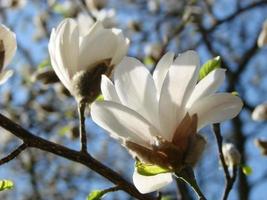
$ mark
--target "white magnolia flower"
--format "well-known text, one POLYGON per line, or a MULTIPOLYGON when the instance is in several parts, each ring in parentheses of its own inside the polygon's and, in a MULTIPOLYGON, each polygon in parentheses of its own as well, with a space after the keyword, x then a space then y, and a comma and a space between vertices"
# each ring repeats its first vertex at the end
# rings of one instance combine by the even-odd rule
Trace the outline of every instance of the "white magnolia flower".
POLYGON ((262 47, 267 44, 267 19, 263 24, 261 33, 260 34, 257 41, 258 47, 262 47))
MULTIPOLYGON (((225 69, 216 69, 207 75, 205 78, 198 82, 199 64, 199 58, 196 52, 192 51, 188 51, 178 56, 174 61, 174 53, 168 53, 163 56, 157 65, 152 76, 148 70, 141 62, 134 58, 129 57, 125 57, 122 61, 116 68, 114 74, 114 85, 106 76, 102 76, 101 89, 105 100, 101 102, 94 102, 91 108, 91 115, 93 120, 100 126, 109 132, 111 136, 118 140, 136 156, 141 160, 167 167, 180 167, 185 163, 193 165, 199 157, 197 154, 192 161, 192 153, 200 154, 206 141, 200 135, 195 133, 200 129, 208 124, 217 123, 233 118, 240 112, 242 105, 240 98, 229 93, 214 93, 223 82, 225 77, 225 69), (183 161, 185 153, 190 154, 190 158, 186 157, 183 161), (190 149, 189 153, 186 149, 190 149)), ((133 177, 133 181, 138 190, 142 193, 146 193, 154 191, 166 185, 172 181, 172 177, 171 173, 159 174, 155 176, 142 176, 135 171, 133 177)))
POLYGON ((253 110, 252 115, 252 119, 255 121, 266 121, 267 119, 267 103, 264 103, 259 105, 253 110))
POLYGON ((224 145, 223 143, 222 149, 226 165, 232 168, 233 167, 239 165, 241 160, 241 156, 237 148, 231 143, 225 143, 224 145))
POLYGON ((0 24, 0 85, 2 84, 12 76, 13 72, 12 70, 7 70, 3 71, 6 66, 10 63, 15 54, 17 48, 16 37, 14 33, 8 28, 2 24, 0 24))
POLYGON ((95 87, 100 84, 101 74, 110 74, 114 66, 119 63, 126 54, 128 49, 129 41, 128 39, 124 37, 122 31, 118 29, 105 29, 101 22, 97 22, 91 27, 86 35, 82 35, 78 25, 74 19, 65 19, 59 24, 57 28, 53 29, 50 37, 49 46, 49 50, 52 66, 60 80, 64 85, 76 99, 80 98, 82 96, 91 95, 90 93, 96 92, 97 88, 90 88, 95 87))

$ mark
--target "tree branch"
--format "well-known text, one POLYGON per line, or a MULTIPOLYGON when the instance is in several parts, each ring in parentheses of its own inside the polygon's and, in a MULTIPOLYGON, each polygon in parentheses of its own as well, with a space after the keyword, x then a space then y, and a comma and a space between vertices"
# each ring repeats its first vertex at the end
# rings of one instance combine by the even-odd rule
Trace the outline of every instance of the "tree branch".
POLYGON ((220 160, 224 171, 226 181, 229 181, 231 177, 227 166, 225 161, 222 149, 223 138, 222 137, 220 129, 220 125, 218 124, 213 124, 213 131, 215 135, 217 143, 220 160))
POLYGON ((86 105, 85 101, 81 100, 78 104, 79 121, 80 125, 79 124, 80 138, 81 148, 81 152, 86 153, 87 153, 87 137, 85 127, 85 118, 84 113, 85 115, 85 109, 86 105))
POLYGON ((95 159, 87 153, 76 151, 63 146, 53 142, 47 140, 33 134, 11 120, 4 116, 5 115, 0 114, 0 126, 9 131, 14 135, 22 140, 26 143, 28 147, 36 148, 65 158, 78 163, 82 164, 96 172, 104 177, 116 185, 129 194, 137 199, 144 200, 151 200, 156 199, 150 195, 142 194, 136 189, 134 185, 130 183, 126 180, 118 173, 114 171, 95 159))
POLYGON ((267 5, 267 1, 265 0, 261 0, 263 1, 259 1, 251 4, 245 7, 239 9, 235 12, 227 17, 223 19, 217 20, 217 22, 212 27, 207 30, 209 32, 211 32, 215 30, 218 26, 222 24, 230 21, 234 19, 239 15, 246 11, 256 7, 263 6, 267 5))

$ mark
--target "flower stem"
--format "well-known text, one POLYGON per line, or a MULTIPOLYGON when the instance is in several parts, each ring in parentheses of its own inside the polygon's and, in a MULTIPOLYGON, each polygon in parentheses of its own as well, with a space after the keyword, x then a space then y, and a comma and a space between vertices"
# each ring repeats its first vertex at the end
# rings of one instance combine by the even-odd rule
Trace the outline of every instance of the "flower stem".
POLYGON ((85 118, 84 113, 85 115, 85 109, 86 105, 85 101, 81 100, 82 101, 79 101, 78 105, 79 121, 79 126, 80 138, 81 148, 81 152, 87 153, 87 139, 85 127, 85 118))
POLYGON ((190 167, 186 167, 184 168, 178 172, 175 173, 175 177, 183 181, 189 185, 190 185, 193 190, 194 190, 197 195, 199 200, 206 200, 206 198, 199 187, 195 178, 195 176, 192 168, 190 167))

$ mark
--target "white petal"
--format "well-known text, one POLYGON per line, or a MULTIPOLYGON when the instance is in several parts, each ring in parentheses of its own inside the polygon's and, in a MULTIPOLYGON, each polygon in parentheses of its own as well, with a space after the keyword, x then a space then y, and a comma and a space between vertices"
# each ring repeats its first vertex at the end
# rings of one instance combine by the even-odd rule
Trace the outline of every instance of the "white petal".
POLYGON ((155 125, 158 125, 157 97, 156 96, 157 94, 153 79, 150 73, 144 65, 138 60, 134 58, 129 57, 125 57, 120 64, 116 67, 114 75, 115 88, 122 103, 127 106, 139 113, 151 123, 155 125))
MULTIPOLYGON (((4 64, 3 68, 4 67, 10 63, 15 54, 17 48, 16 35, 8 28, 2 24, 0 24, 0 40, 2 40, 4 45, 5 53, 4 64)), ((0 70, 1 72, 1 68, 0 70)))
POLYGON ((49 42, 48 47, 50 58, 51 64, 54 70, 58 77, 66 88, 70 91, 71 91, 70 77, 68 76, 68 72, 67 72, 62 64, 58 62, 58 53, 55 52, 59 52, 56 49, 57 44, 56 43, 56 29, 52 29, 49 42))
POLYGON ((229 93, 217 93, 201 99, 193 104, 192 108, 189 111, 190 114, 197 114, 199 119, 198 124, 198 130, 205 126, 209 124, 218 123, 233 118, 240 112, 243 105, 243 104, 240 98, 229 93))
MULTIPOLYGON (((107 59, 112 59, 115 54, 118 51, 116 50, 121 48, 122 52, 126 53, 126 48, 127 44, 125 44, 125 40, 122 44, 120 39, 117 38, 121 36, 118 36, 112 29, 108 29, 100 28, 102 26, 100 22, 96 23, 100 25, 98 25, 93 26, 96 27, 90 31, 89 34, 82 38, 80 44, 80 49, 79 66, 82 68, 91 67, 96 63, 102 60, 107 59), (120 43, 117 42, 120 41, 120 43)), ((118 56, 122 58, 122 55, 118 56)))
POLYGON ((117 43, 120 44, 120 47, 115 49, 115 52, 112 59, 111 63, 112 65, 116 65, 120 63, 123 58, 127 53, 129 45, 130 42, 128 38, 125 38, 121 30, 117 29, 112 29, 113 32, 116 36, 117 34, 117 43))
POLYGON ((13 71, 11 70, 6 70, 0 73, 0 85, 4 83, 13 75, 13 71))
POLYGON ((164 80, 160 96, 159 109, 160 117, 161 129, 166 135, 165 137, 169 140, 171 140, 173 132, 179 123, 182 119, 185 113, 185 104, 195 85, 197 81, 198 76, 199 58, 196 52, 192 51, 187 51, 175 59, 174 64, 170 68, 164 80))
POLYGON ((138 191, 143 194, 153 192, 158 190, 161 188, 166 186, 172 182, 172 177, 171 173, 166 173, 160 174, 153 176, 146 176, 140 175, 135 169, 133 176, 133 182, 138 191))
POLYGON ((94 20, 86 13, 84 12, 80 12, 77 17, 77 21, 79 29, 79 32, 81 36, 83 36, 89 33, 90 29, 93 25, 94 24, 94 20))
POLYGON ((212 94, 217 91, 219 87, 223 84, 225 77, 225 69, 215 69, 210 73, 203 79, 198 83, 192 92, 192 93, 186 105, 187 108, 189 108, 199 99, 205 96, 212 94))
POLYGON ((100 102, 94 102, 91 107, 91 116, 93 121, 110 133, 111 137, 113 137, 121 142, 125 140, 129 140, 136 143, 144 146, 148 146, 153 142, 152 135, 157 135, 157 132, 154 127, 147 122, 143 117, 134 111, 120 104, 114 102, 106 101, 102 101, 100 102))
POLYGON ((174 53, 172 52, 168 52, 160 59, 153 73, 153 78, 155 82, 156 87, 159 93, 160 93, 163 83, 164 80, 169 69, 169 68, 173 62, 174 57, 174 53))
POLYGON ((101 85, 101 90, 105 100, 120 103, 120 102, 119 98, 115 89, 115 87, 112 82, 111 82, 107 76, 103 75, 102 74, 101 85))
POLYGON ((66 21, 59 32, 59 50, 60 52, 63 65, 68 71, 70 76, 72 77, 78 70, 78 63, 79 43, 79 35, 78 26, 75 20, 71 19, 67 19, 63 20, 66 21))
POLYGON ((59 78, 68 90, 71 92, 71 83, 70 78, 77 72, 78 56, 78 46, 79 36, 77 23, 71 19, 65 19, 59 24, 57 28, 52 30, 49 43, 49 50, 51 61, 52 66, 56 73, 59 78))

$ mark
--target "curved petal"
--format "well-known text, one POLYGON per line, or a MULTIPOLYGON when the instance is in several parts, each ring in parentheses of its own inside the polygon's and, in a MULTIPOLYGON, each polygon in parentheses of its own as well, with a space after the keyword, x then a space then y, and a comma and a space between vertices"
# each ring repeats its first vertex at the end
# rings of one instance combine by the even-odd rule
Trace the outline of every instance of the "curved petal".
POLYGON ((49 46, 49 52, 51 60, 52 66, 56 73, 59 78, 68 90, 71 92, 71 85, 70 80, 72 76, 77 72, 78 56, 78 47, 79 35, 77 23, 71 19, 65 19, 60 23, 56 29, 53 29, 50 38, 48 48, 49 46))
POLYGON ((101 90, 105 100, 120 103, 120 101, 114 86, 112 82, 110 80, 106 75, 102 75, 101 84, 101 90))
POLYGON ((138 144, 145 146, 152 144, 153 140, 152 136, 157 134, 157 132, 153 126, 148 122, 140 115, 134 111, 120 104, 114 102, 106 101, 100 102, 94 102, 91 107, 91 116, 93 121, 110 133, 111 137, 112 137, 120 141, 121 143, 126 140, 129 140, 138 144))
POLYGON ((205 96, 207 96, 216 92, 221 85, 223 84, 225 77, 225 69, 215 69, 210 73, 203 79, 198 83, 192 92, 192 93, 186 105, 187 108, 189 108, 199 99, 205 96))
MULTIPOLYGON (((82 68, 89 68, 94 66, 94 64, 102 60, 107 59, 112 59, 115 54, 117 50, 121 48, 122 52, 126 53, 127 48, 126 48, 128 44, 125 45, 125 39, 124 43, 119 43, 118 41, 122 42, 121 41, 121 39, 118 39, 118 33, 112 29, 104 29, 102 24, 101 22, 97 22, 97 23, 89 33, 89 34, 82 38, 81 38, 79 54, 79 67, 82 68)), ((122 57, 122 54, 121 56, 118 57, 122 57)))
POLYGON ((174 131, 177 125, 182 119, 185 113, 184 105, 192 91, 197 81, 198 76, 199 58, 196 52, 192 51, 187 51, 175 59, 174 64, 170 68, 164 80, 160 96, 159 105, 160 120, 161 126, 161 130, 165 132, 167 140, 171 140, 174 131))
POLYGON ((13 70, 6 70, 0 73, 0 85, 6 82, 13 74, 13 70))
POLYGON ((153 73, 153 78, 155 82, 156 87, 159 94, 160 94, 161 89, 163 84, 163 82, 169 69, 169 68, 173 62, 174 57, 174 53, 172 52, 168 52, 160 59, 153 73))
MULTIPOLYGON (((0 24, 0 40, 4 41, 3 42, 5 54, 4 63, 3 67, 4 67, 10 63, 15 54, 17 48, 16 35, 8 28, 2 24, 0 24)), ((0 69, 0 73, 1 71, 3 69, 0 69)))
POLYGON ((115 87, 119 97, 122 103, 127 106, 139 113, 151 123, 151 124, 158 125, 157 99, 157 95, 156 88, 154 82, 150 73, 144 65, 138 60, 134 58, 129 57, 125 57, 122 61, 116 68, 114 73, 114 77, 115 87))
POLYGON ((171 173, 166 173, 160 174, 153 176, 144 176, 139 174, 135 168, 135 170, 133 176, 133 182, 138 191, 143 194, 153 192, 158 190, 161 188, 166 186, 172 182, 172 177, 171 173))
POLYGON ((201 99, 194 104, 193 105, 189 110, 189 113, 192 115, 196 113, 198 117, 199 121, 198 122, 198 130, 205 126, 209 124, 217 123, 233 118, 240 112, 243 105, 243 104, 240 98, 231 94, 227 93, 217 93, 201 99))
POLYGON ((68 76, 68 72, 67 72, 61 62, 60 64, 57 59, 59 55, 58 54, 56 48, 57 44, 56 43, 56 29, 52 29, 52 30, 49 41, 48 47, 50 58, 51 64, 55 72, 60 80, 66 88, 70 91, 71 91, 70 77, 68 76))
POLYGON ((81 36, 84 36, 88 34, 90 30, 90 29, 93 25, 94 24, 94 20, 86 13, 84 12, 80 12, 77 17, 77 21, 79 29, 79 32, 81 36))
POLYGON ((61 57, 63 65, 68 71, 71 78, 78 70, 78 63, 79 43, 79 33, 78 26, 75 20, 71 19, 66 19, 64 24, 58 33, 59 35, 59 50, 61 55, 60 60, 61 57))
POLYGON ((127 53, 130 41, 128 38, 125 38, 121 30, 117 29, 112 29, 113 32, 116 36, 117 34, 117 43, 121 46, 117 48, 116 47, 115 52, 111 61, 111 65, 116 65, 120 63, 123 58, 127 53))

